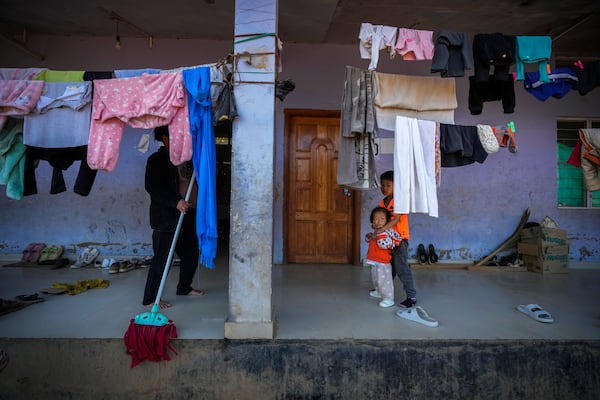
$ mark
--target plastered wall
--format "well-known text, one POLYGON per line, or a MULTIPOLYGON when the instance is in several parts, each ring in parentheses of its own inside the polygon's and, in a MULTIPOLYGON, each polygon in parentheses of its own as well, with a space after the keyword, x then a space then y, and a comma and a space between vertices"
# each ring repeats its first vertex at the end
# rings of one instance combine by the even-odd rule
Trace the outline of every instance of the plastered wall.
MULTIPOLYGON (((411 235, 409 254, 414 255, 417 244, 434 244, 442 261, 461 261, 478 259, 496 247, 513 231, 526 207, 531 210, 531 221, 539 221, 548 214, 568 233, 571 261, 600 262, 600 210, 560 209, 556 208, 556 145, 555 121, 557 117, 600 117, 600 88, 583 97, 573 91, 564 98, 538 101, 517 83, 515 114, 503 114, 500 102, 484 103, 483 115, 471 116, 467 107, 468 78, 456 79, 459 106, 455 113, 455 123, 467 125, 480 123, 494 125, 514 121, 517 129, 518 154, 513 154, 504 149, 488 157, 485 163, 455 168, 444 168, 438 193, 439 218, 415 214, 410 217, 411 235)), ((38 241, 65 245, 66 255, 76 254, 87 245, 99 246, 101 253, 115 255, 151 255, 151 239, 148 220, 148 197, 142 186, 146 157, 157 148, 153 141, 148 153, 140 153, 136 148, 143 130, 126 128, 117 167, 113 172, 99 172, 90 196, 82 197, 71 192, 79 162, 64 173, 68 191, 57 195, 49 195, 51 170, 46 162, 41 162, 37 170, 38 194, 17 201, 8 199, 0 186, 0 254, 19 254, 28 243, 38 241)), ((62 70, 107 70, 152 67, 165 69, 216 62, 230 52, 231 43, 190 40, 155 40, 151 50, 144 39, 123 38, 121 51, 114 49, 114 38, 70 37, 42 37, 31 35, 28 46, 46 57, 41 61, 7 42, 0 42, 0 67, 43 67, 62 70)), ((340 108, 343 91, 345 64, 366 68, 369 60, 360 60, 358 46, 289 44, 284 41, 280 79, 294 79, 297 88, 282 102, 276 99, 276 111, 274 213, 274 263, 283 261, 284 160, 283 113, 285 108, 297 108, 335 110, 340 108)), ((381 54, 378 72, 430 76, 428 62, 412 62, 388 59, 381 54)), ((376 189, 362 193, 361 238, 369 227, 367 214, 382 196, 376 189)), ((380 172, 393 168, 392 155, 383 153, 376 162, 380 172)), ((391 137, 391 132, 382 132, 382 137, 391 137)))

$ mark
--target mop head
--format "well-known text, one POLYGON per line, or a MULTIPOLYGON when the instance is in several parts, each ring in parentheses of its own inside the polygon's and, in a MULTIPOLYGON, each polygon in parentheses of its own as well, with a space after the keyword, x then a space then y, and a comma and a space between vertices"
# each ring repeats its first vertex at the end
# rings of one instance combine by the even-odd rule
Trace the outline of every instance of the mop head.
POLYGON ((171 360, 169 349, 176 355, 178 354, 170 343, 170 339, 177 337, 176 327, 171 320, 166 324, 158 326, 156 325, 149 325, 137 324, 135 320, 131 319, 130 324, 124 336, 126 351, 132 358, 131 369, 146 360, 157 362, 164 360, 171 360))

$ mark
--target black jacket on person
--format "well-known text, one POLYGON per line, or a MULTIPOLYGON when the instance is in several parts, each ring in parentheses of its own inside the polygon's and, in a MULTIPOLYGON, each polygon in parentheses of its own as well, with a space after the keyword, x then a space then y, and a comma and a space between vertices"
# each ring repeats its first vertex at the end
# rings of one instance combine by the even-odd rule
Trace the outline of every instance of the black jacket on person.
POLYGON ((179 191, 179 179, 177 167, 171 163, 168 150, 162 145, 156 152, 149 157, 146 165, 145 180, 145 189, 149 193, 151 200, 149 211, 150 225, 153 230, 164 231, 175 231, 180 212, 177 209, 177 204, 182 198, 179 191))

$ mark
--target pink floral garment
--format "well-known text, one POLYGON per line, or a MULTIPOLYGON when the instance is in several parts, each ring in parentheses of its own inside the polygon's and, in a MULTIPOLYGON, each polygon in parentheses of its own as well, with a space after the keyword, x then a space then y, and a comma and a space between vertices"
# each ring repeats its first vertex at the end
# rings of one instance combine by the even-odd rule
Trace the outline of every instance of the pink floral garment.
POLYGON ((175 166, 191 159, 192 153, 192 138, 190 132, 187 99, 181 72, 158 74, 145 74, 137 77, 99 80, 94 80, 94 90, 88 148, 88 164, 93 169, 108 171, 114 170, 118 159, 120 144, 125 124, 138 128, 152 128, 163 125, 169 125, 170 143, 170 159, 175 166))
POLYGON ((398 53, 402 55, 403 60, 432 60, 434 53, 433 32, 431 31, 403 28, 399 28, 398 33, 398 37, 395 48, 398 53))
POLYGON ((1 130, 6 120, 6 116, 25 115, 29 113, 36 105, 42 92, 44 85, 44 81, 20 80, 0 80, 0 128, 1 130))

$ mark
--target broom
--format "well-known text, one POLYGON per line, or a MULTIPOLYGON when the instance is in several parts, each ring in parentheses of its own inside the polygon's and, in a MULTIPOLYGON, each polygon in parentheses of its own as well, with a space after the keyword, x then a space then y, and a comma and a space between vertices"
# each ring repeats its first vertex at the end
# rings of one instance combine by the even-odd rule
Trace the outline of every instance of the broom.
MULTIPOLYGON (((172 321, 159 312, 160 306, 160 301, 173 257, 177 241, 183 221, 184 213, 180 213, 179 218, 155 301, 150 312, 146 312, 137 315, 130 320, 130 325, 125 333, 124 338, 126 349, 126 353, 131 355, 132 359, 131 368, 133 368, 145 360, 153 361, 170 360, 169 350, 177 355, 177 353, 170 343, 170 339, 177 337, 176 327, 172 321)), ((195 179, 195 173, 192 174, 184 200, 188 203, 195 179)))

